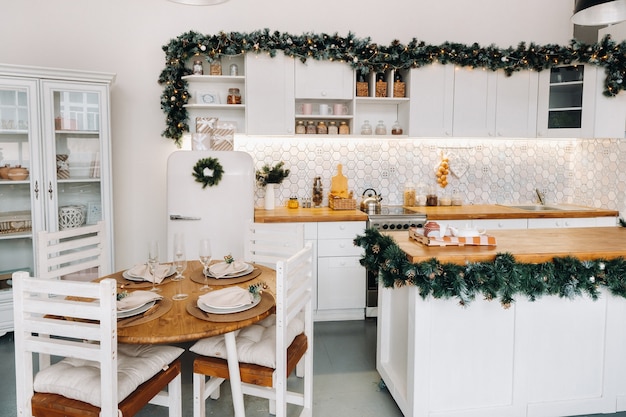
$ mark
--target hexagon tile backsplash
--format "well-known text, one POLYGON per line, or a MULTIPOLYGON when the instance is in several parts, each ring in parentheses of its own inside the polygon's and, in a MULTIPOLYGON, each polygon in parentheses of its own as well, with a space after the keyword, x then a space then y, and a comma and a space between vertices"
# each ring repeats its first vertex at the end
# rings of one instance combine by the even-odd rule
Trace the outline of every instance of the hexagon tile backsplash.
MULTIPOLYGON (((253 156, 257 169, 266 163, 273 163, 284 160, 291 173, 276 190, 277 201, 285 202, 290 196, 310 197, 314 177, 321 176, 325 195, 329 189, 331 177, 336 175, 336 166, 341 163, 349 186, 358 200, 365 189, 373 188, 383 195, 383 204, 402 204, 404 183, 435 185, 435 170, 443 153, 449 157, 451 172, 446 190, 437 187, 439 194, 459 192, 465 204, 524 203, 537 201, 535 189, 542 191, 550 203, 571 203, 626 211, 626 141, 617 139, 416 139, 354 138, 321 138, 310 136, 282 138, 241 136, 235 139, 235 149, 248 152, 253 156)), ((263 206, 264 190, 259 187, 256 192, 256 206, 263 206)), ((326 197, 322 205, 327 205, 326 197)))

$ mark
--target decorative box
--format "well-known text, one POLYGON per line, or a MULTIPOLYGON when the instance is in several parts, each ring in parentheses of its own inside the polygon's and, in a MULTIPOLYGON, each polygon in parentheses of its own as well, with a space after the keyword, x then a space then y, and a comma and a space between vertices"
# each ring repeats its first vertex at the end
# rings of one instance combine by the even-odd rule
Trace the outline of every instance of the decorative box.
POLYGON ((378 97, 387 97, 387 82, 381 81, 377 81, 375 85, 375 96, 378 97))
POLYGON ((401 98, 405 97, 405 83, 400 81, 395 81, 397 82, 394 82, 393 92, 393 96, 401 98))
POLYGON ((192 150, 211 150, 211 133, 192 133, 192 150))
POLYGON ((356 209, 356 200, 348 198, 342 198, 334 196, 329 195, 328 201, 329 203, 329 207, 334 210, 352 210, 356 209))
POLYGON ((16 211, 12 212, 7 212, 3 214, 0 214, 0 234, 4 234, 26 232, 30 232, 32 229, 32 224, 31 215, 30 211, 16 211))
POLYGON ((196 117, 196 133, 211 133, 211 130, 216 127, 219 118, 213 117, 196 117))
POLYGON ((369 86, 367 82, 357 82, 356 85, 356 96, 359 97, 365 97, 369 96, 369 86))

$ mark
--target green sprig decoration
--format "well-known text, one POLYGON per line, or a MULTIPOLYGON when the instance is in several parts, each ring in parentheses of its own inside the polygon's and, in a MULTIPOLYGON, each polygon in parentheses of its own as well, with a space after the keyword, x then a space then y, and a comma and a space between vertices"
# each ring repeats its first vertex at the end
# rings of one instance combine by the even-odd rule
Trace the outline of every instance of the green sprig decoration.
POLYGON ((545 295, 554 295, 564 298, 573 298, 586 295, 595 300, 600 296, 600 288, 605 288, 615 296, 626 298, 626 261, 621 257, 609 260, 599 259, 581 261, 572 257, 555 257, 549 262, 535 264, 517 262, 511 253, 498 253, 492 262, 469 262, 464 265, 449 263, 442 263, 435 258, 417 263, 410 263, 406 254, 395 242, 392 238, 370 228, 354 239, 354 245, 364 248, 364 255, 360 260, 360 264, 376 274, 384 287, 393 288, 411 285, 416 287, 420 296, 424 299, 428 297, 447 299, 457 299, 460 305, 467 306, 479 295, 488 300, 498 300, 504 308, 509 308, 519 296, 535 301, 545 295))
POLYGON ((224 171, 217 158, 204 158, 199 160, 194 167, 192 174, 194 177, 196 182, 203 183, 202 187, 203 189, 209 186, 214 186, 218 185, 222 178, 224 171))
POLYGON ((616 44, 608 34, 598 43, 588 44, 572 39, 568 45, 540 44, 521 42, 515 47, 501 48, 494 45, 482 46, 477 43, 469 45, 459 43, 445 42, 439 45, 429 45, 414 38, 406 44, 396 39, 388 45, 373 44, 370 38, 357 38, 351 31, 345 36, 323 33, 306 33, 295 35, 266 29, 248 33, 228 32, 206 35, 192 31, 181 34, 162 47, 165 54, 165 67, 157 80, 163 87, 160 106, 166 115, 166 127, 161 136, 172 139, 179 148, 183 133, 189 131, 187 111, 185 107, 189 100, 188 84, 181 77, 191 74, 191 60, 201 57, 210 62, 223 56, 233 56, 248 53, 266 53, 273 57, 280 51, 286 56, 305 62, 309 59, 343 62, 362 74, 423 67, 435 63, 448 64, 471 68, 481 68, 493 71, 502 70, 509 76, 523 70, 542 71, 556 66, 575 64, 590 64, 603 67, 605 71, 604 89, 603 94, 610 97, 616 95, 625 88, 626 62, 626 42, 616 44))

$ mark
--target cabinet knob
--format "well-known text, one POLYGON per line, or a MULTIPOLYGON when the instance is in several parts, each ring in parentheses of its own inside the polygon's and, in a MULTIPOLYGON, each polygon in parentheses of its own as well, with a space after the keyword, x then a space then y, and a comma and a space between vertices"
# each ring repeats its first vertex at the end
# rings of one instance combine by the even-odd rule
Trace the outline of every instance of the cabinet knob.
POLYGON ((35 181, 34 187, 35 199, 38 200, 39 189, 38 182, 39 181, 35 181))
POLYGON ((54 192, 53 190, 51 180, 49 183, 49 189, 48 189, 50 200, 53 200, 54 192))
POLYGON ((327 96, 327 92, 326 91, 322 91, 321 94, 321 96, 326 97, 327 96))

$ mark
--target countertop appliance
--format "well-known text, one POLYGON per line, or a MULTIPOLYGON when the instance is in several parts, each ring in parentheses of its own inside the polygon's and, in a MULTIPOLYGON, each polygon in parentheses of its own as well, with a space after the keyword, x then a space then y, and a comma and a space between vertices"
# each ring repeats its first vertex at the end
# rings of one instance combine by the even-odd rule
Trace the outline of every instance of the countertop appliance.
MULTIPOLYGON (((172 259, 174 233, 184 233, 187 259, 197 259, 199 239, 204 238, 211 239, 213 259, 218 260, 229 254, 240 260, 244 254, 244 242, 248 225, 254 221, 254 199, 255 173, 253 160, 248 153, 233 151, 191 151, 186 150, 173 152, 167 161, 167 246, 168 260, 172 259), (216 184, 203 187, 203 182, 197 182, 193 174, 196 166, 207 166, 199 161, 209 159, 214 162, 207 164, 214 167, 217 162, 223 169, 222 179, 216 184)), ((211 175, 210 169, 204 169, 205 175, 211 175)))
MULTIPOLYGON (((375 214, 368 214, 368 220, 366 224, 367 228, 374 228, 378 230, 407 230, 411 227, 423 227, 427 220, 426 214, 409 210, 401 206, 382 206, 380 212, 375 214)), ((366 317, 377 317, 378 291, 377 274, 367 270, 366 317)))

